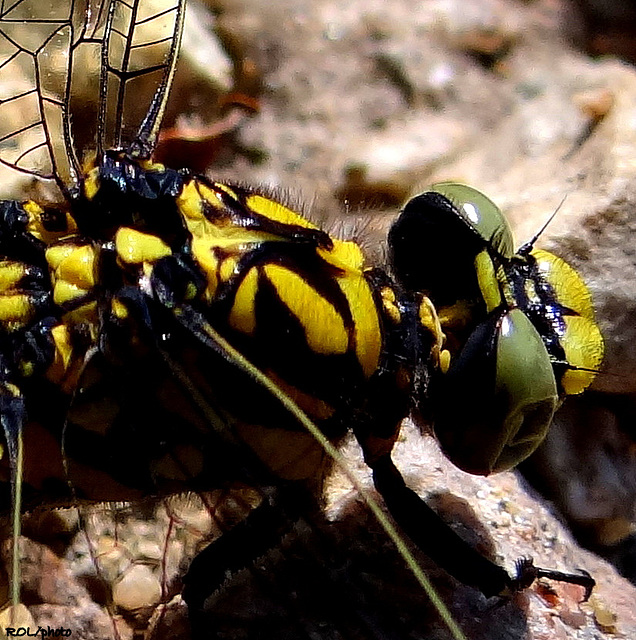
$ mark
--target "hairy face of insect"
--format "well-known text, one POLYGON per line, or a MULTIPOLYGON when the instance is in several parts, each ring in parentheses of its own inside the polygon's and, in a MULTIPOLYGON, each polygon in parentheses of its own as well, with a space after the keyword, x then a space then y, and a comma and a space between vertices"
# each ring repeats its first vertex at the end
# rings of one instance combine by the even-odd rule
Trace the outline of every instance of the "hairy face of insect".
POLYGON ((589 293, 578 274, 563 261, 545 251, 526 247, 515 255, 510 227, 498 208, 481 193, 464 185, 443 183, 410 201, 392 228, 389 238, 395 275, 405 287, 424 292, 435 303, 450 358, 449 370, 436 376, 430 388, 419 392, 432 395, 434 429, 447 455, 464 470, 485 475, 513 467, 531 454, 544 438, 560 399, 567 394, 580 393, 590 384, 603 359, 603 340, 593 315, 589 293))

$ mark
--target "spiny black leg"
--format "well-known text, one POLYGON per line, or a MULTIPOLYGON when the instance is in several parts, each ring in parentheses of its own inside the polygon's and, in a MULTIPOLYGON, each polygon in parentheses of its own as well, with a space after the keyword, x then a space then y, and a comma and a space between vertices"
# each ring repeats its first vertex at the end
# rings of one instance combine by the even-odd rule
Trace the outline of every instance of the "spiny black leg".
POLYGON ((586 570, 580 569, 578 574, 570 573, 536 567, 533 562, 532 558, 521 558, 516 563, 516 577, 513 582, 513 589, 520 591, 525 589, 531 585, 534 581, 540 578, 546 578, 557 581, 582 586, 585 590, 583 602, 587 601, 591 595, 596 583, 592 576, 586 570))
POLYGON ((459 581, 477 588, 488 597, 497 596, 508 597, 514 593, 526 589, 538 578, 547 578, 585 587, 584 601, 588 600, 595 585, 594 579, 585 571, 575 574, 539 568, 528 558, 519 559, 516 564, 516 576, 512 579, 504 569, 483 556, 461 538, 413 491, 407 487, 401 475, 388 455, 373 464, 374 480, 377 489, 382 496, 392 516, 418 548, 459 581))
POLYGON ((250 513, 248 517, 209 545, 195 557, 184 579, 183 597, 188 606, 189 614, 194 629, 201 628, 206 598, 220 588, 229 576, 255 563, 257 559, 278 545, 283 537, 292 529, 300 514, 294 512, 293 505, 299 505, 299 496, 295 496, 293 486, 286 489, 276 489, 264 490, 263 502, 250 513), (285 494, 285 498, 281 499, 281 494, 285 494))
POLYGON ((14 608, 19 604, 20 594, 20 578, 19 549, 18 544, 20 533, 22 502, 21 488, 22 484, 22 432, 26 417, 26 411, 23 398, 19 390, 16 386, 6 382, 0 382, 0 422, 5 437, 10 467, 12 526, 12 552, 10 572, 10 591, 11 603, 14 608))
POLYGON ((505 570, 479 553, 451 529, 414 491, 407 487, 401 475, 388 455, 373 464, 373 477, 376 488, 381 495, 390 513, 400 527, 418 547, 437 564, 462 583, 476 587, 488 597, 508 593, 514 582, 505 570))

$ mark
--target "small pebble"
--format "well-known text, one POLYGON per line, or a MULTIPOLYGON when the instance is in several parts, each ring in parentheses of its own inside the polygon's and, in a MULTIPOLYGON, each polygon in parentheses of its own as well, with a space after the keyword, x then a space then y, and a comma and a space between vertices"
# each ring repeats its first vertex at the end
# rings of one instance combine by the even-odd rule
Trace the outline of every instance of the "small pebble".
POLYGON ((119 607, 128 611, 133 611, 145 607, 149 607, 157 605, 161 601, 162 591, 161 585, 158 579, 147 565, 139 564, 135 564, 129 568, 115 585, 113 591, 113 599, 115 604, 119 607))

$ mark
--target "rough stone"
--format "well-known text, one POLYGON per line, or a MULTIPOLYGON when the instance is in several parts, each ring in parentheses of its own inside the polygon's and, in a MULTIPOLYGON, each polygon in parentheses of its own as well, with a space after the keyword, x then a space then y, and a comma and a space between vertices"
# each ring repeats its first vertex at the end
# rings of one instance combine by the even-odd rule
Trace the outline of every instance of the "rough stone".
MULTIPOLYGON (((292 201, 306 201, 305 210, 340 233, 355 236, 378 260, 384 258, 381 243, 401 203, 418 186, 440 179, 461 179, 485 191, 513 220, 520 241, 531 237, 566 196, 565 201, 541 240, 541 244, 569 260, 591 286, 608 348, 595 393, 559 415, 553 437, 542 453, 542 480, 569 516, 594 532, 593 539, 614 540, 630 529, 636 501, 633 418, 636 391, 636 287, 634 221, 636 155, 636 86, 633 68, 614 60, 592 60, 573 46, 571 3, 557 0, 215 0, 217 28, 231 49, 236 86, 246 103, 257 104, 258 112, 250 119, 224 122, 220 140, 178 141, 185 125, 210 125, 225 115, 217 104, 228 90, 228 62, 223 54, 206 63, 211 79, 187 61, 176 81, 167 122, 177 143, 162 154, 174 166, 190 161, 213 178, 275 187, 292 201)), ((611 567, 579 547, 544 504, 516 475, 508 473, 488 479, 472 478, 448 465, 430 439, 409 430, 397 447, 398 461, 409 482, 451 519, 453 526, 490 550, 510 569, 520 555, 533 555, 538 565, 590 571, 600 585, 589 604, 580 604, 580 589, 538 585, 494 612, 478 593, 453 581, 424 558, 420 558, 470 640, 636 637, 634 588, 617 576, 611 567)), ((30 546, 23 576, 30 593, 43 602, 40 619, 86 630, 77 637, 111 638, 115 625, 125 639, 149 622, 107 614, 105 604, 125 572, 167 572, 166 593, 160 593, 171 615, 150 617, 157 638, 185 628, 183 603, 174 604, 181 575, 209 529, 217 534, 237 517, 234 504, 226 521, 221 506, 197 515, 172 516, 174 510, 107 509, 75 538, 63 563, 30 546), (88 622, 79 604, 100 612, 98 622, 88 622), (96 630, 105 616, 111 624, 111 636, 96 630), (67 561, 73 578, 59 577, 67 561), (60 593, 72 594, 73 602, 60 603, 60 593), (100 604, 87 604, 86 590, 100 604)), ((345 577, 360 575, 373 606, 358 600, 354 590, 333 587, 335 600, 344 592, 360 626, 369 632, 351 631, 352 638, 372 635, 375 617, 381 610, 406 638, 415 628, 421 637, 447 638, 439 620, 345 480, 336 478, 329 486, 332 544, 298 532, 310 558, 297 565, 298 544, 290 540, 270 559, 232 579, 211 603, 236 624, 232 638, 251 625, 255 633, 267 633, 263 623, 272 612, 286 619, 301 611, 291 637, 326 637, 311 606, 299 604, 288 571, 281 570, 287 554, 295 568, 321 563, 326 548, 345 577), (257 589, 258 582, 274 577, 274 588, 257 589)), ((185 42, 191 60, 200 60, 200 48, 219 48, 215 36, 203 47, 185 42)), ((348 460, 363 476, 367 471, 352 452, 348 460)))
POLYGON ((113 598, 115 605, 127 611, 133 611, 144 608, 154 607, 161 601, 162 589, 160 581, 148 566, 143 564, 134 564, 124 573, 114 586, 113 591, 113 598))

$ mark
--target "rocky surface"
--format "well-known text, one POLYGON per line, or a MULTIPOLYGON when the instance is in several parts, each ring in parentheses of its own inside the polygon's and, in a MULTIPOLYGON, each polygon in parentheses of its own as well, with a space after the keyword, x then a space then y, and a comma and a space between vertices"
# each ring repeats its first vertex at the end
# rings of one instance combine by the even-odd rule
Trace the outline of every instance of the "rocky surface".
MULTIPOLYGON (((636 437, 633 425, 636 384, 636 222, 636 71, 616 59, 593 59, 575 47, 584 29, 571 3, 554 0, 481 0, 475 1, 353 0, 345 4, 327 0, 220 0, 212 4, 218 18, 199 12, 173 95, 161 155, 174 166, 190 165, 214 178, 273 186, 336 232, 357 237, 375 259, 383 259, 382 240, 402 201, 422 185, 442 179, 460 179, 486 192, 513 220, 520 243, 533 235, 556 208, 562 206, 539 243, 570 261, 590 284, 607 344, 607 359, 593 394, 568 402, 539 458, 533 476, 593 543, 614 543, 631 530, 636 508, 636 437), (217 40, 204 34, 207 23, 215 25, 230 55, 219 54, 201 64, 200 51, 219 51, 217 40), (212 140, 185 141, 186 134, 205 129, 216 134, 212 140)), ((457 584, 423 558, 436 586, 470 639, 636 638, 636 590, 597 557, 580 549, 538 496, 512 473, 481 480, 452 469, 429 439, 409 430, 397 448, 399 463, 410 484, 432 500, 456 528, 511 569, 519 555, 532 555, 539 566, 588 569, 600 584, 589 604, 580 604, 580 589, 542 584, 494 611, 477 592, 457 584)), ((447 638, 447 632, 347 483, 337 474, 329 487, 327 542, 313 543, 309 526, 254 569, 234 578, 212 599, 226 638, 266 637, 267 621, 297 613, 295 627, 280 626, 277 637, 378 637, 447 638), (336 600, 352 579, 359 595, 345 600, 354 614, 339 625, 302 597, 303 585, 290 580, 299 567, 310 567, 315 550, 327 549, 341 581, 336 600)), ((69 626, 87 638, 128 637, 145 628, 149 637, 189 637, 184 607, 178 596, 179 578, 201 539, 215 527, 200 510, 202 522, 173 532, 183 518, 135 510, 131 520, 107 518, 87 535, 107 566, 98 571, 84 532, 65 550, 67 562, 32 546, 28 556, 41 555, 47 576, 63 581, 53 590, 31 585, 31 611, 36 623, 69 626), (74 601, 59 604, 59 592, 71 594, 74 601)), ((364 465, 351 453, 350 462, 364 475, 364 465)), ((58 553, 65 547, 69 532, 59 538, 58 553)))

